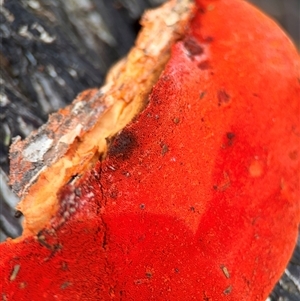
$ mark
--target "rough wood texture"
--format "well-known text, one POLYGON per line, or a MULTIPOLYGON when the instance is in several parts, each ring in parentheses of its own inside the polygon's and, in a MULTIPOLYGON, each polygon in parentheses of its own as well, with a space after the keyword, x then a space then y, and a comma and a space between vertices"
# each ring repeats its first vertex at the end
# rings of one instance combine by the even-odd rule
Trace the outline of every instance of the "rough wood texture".
MULTIPOLYGON (((4 240, 6 236, 15 237, 20 234, 21 228, 18 221, 14 216, 15 212, 14 208, 18 200, 11 192, 7 184, 8 164, 8 149, 13 137, 18 136, 25 138, 32 130, 37 128, 47 121, 49 113, 53 112, 71 102, 77 94, 87 88, 100 86, 110 65, 127 52, 133 43, 139 26, 137 21, 145 7, 157 5, 164 1, 156 0, 141 0, 137 1, 127 0, 112 1, 98 0, 75 1, 67 0, 31 0, 27 1, 9 0, 1 1, 0 12, 1 24, 0 29, 2 40, 0 47, 1 84, 0 97, 0 213, 0 240, 4 240)), ((297 248, 285 274, 270 297, 270 300, 300 300, 300 235, 297 248)), ((272 15, 278 17, 279 21, 290 31, 297 45, 299 45, 299 1, 295 0, 287 1, 274 0, 270 1, 254 0, 255 4, 262 5, 268 5, 272 15), (291 15, 280 13, 290 11, 291 15)))

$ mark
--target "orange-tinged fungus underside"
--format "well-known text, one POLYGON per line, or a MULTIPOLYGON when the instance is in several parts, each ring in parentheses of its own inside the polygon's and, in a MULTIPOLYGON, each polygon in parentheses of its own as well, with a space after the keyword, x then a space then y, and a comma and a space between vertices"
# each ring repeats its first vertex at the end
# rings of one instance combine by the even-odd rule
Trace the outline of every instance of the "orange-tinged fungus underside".
MULTIPOLYGON (((226 0, 198 0, 194 11, 188 1, 171 1, 177 8, 163 7, 170 10, 168 21, 163 17, 166 28, 179 24, 162 47, 172 46, 171 54, 164 56, 169 50, 161 50, 149 58, 146 47, 137 62, 130 61, 131 51, 126 62, 117 67, 105 88, 86 92, 69 108, 62 110, 49 121, 51 132, 61 132, 56 138, 47 137, 43 142, 48 152, 47 139, 55 139, 54 149, 62 140, 66 148, 58 156, 61 160, 51 161, 55 153, 49 153, 50 163, 45 166, 29 181, 16 174, 11 180, 23 199, 19 207, 26 215, 24 235, 16 240, 8 240, 0 245, 0 267, 2 274, 1 292, 3 300, 249 300, 265 300, 286 266, 295 244, 300 217, 299 192, 300 146, 299 101, 300 90, 299 57, 291 42, 275 23, 244 1, 226 0), (83 100, 89 109, 70 119, 70 131, 66 132, 60 126, 59 114, 67 120, 83 100), (121 112, 132 105, 133 110, 103 118, 116 104, 116 99, 124 99, 121 112), (154 63, 146 75, 140 84, 139 79, 144 70, 140 62, 154 63), (127 116, 122 123, 110 124, 113 117, 127 116), (116 76, 120 76, 120 85, 114 86, 116 76), (183 18, 182 24, 176 19, 179 15, 183 18), (138 72, 130 71, 126 76, 127 67, 138 72), (176 9, 186 7, 180 14, 176 9), (121 81, 128 87, 123 91, 121 81), (188 24, 193 11, 195 17, 188 24), (127 102, 127 91, 132 93, 127 102), (54 198, 47 204, 49 195, 54 198), (137 102, 130 100, 140 96, 137 102), (53 167, 62 160, 63 164, 53 167)), ((25 142, 17 142, 12 151, 13 169, 23 171, 32 153, 27 150, 33 137, 25 142)), ((162 11, 157 10, 155 16, 162 16, 162 11)), ((163 30, 156 32, 155 36, 163 35, 163 30)))

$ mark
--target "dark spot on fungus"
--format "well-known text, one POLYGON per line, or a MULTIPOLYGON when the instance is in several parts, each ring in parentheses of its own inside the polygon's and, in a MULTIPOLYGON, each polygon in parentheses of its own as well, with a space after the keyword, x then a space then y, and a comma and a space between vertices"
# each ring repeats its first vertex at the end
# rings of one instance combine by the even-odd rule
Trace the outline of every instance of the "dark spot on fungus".
POLYGON ((190 211, 195 212, 195 209, 192 205, 190 208, 190 211))
POLYGON ((166 144, 162 143, 161 146, 161 153, 163 157, 169 150, 168 146, 166 144))
POLYGON ((20 218, 23 214, 21 211, 17 210, 14 215, 15 218, 20 218))
POLYGON ((43 246, 50 250, 52 250, 52 246, 45 241, 45 236, 39 233, 38 232, 37 238, 39 243, 43 246))
POLYGON ((200 99, 203 99, 206 94, 206 91, 202 91, 200 94, 200 99))
POLYGON ((119 157, 123 159, 124 160, 129 159, 132 153, 137 146, 137 140, 134 134, 127 130, 125 130, 115 137, 115 138, 111 143, 110 147, 108 151, 108 156, 119 157))
POLYGON ((229 140, 232 140, 235 136, 235 134, 231 132, 228 132, 226 135, 229 140))
POLYGON ((223 290, 224 295, 229 295, 230 294, 232 290, 232 286, 227 287, 224 291, 223 290))
POLYGON ((204 14, 205 14, 205 9, 202 7, 201 6, 198 10, 199 13, 204 14))
POLYGON ((152 274, 149 270, 147 273, 146 271, 146 276, 148 279, 152 278, 152 274))
POLYGON ((79 188, 75 188, 74 192, 77 197, 80 197, 82 193, 81 194, 81 189, 79 188))
POLYGON ((56 233, 54 229, 42 229, 44 230, 40 230, 37 235, 37 240, 40 244, 41 245, 51 251, 51 253, 50 255, 45 261, 49 260, 56 252, 62 248, 62 247, 58 242, 56 235, 56 233))
POLYGON ((209 43, 213 42, 214 38, 210 36, 207 36, 204 40, 204 42, 209 43))
POLYGON ((211 68, 209 61, 205 60, 206 61, 201 62, 197 65, 199 69, 203 70, 207 70, 211 68))
POLYGON ((289 155, 290 159, 293 160, 297 160, 298 158, 298 152, 299 151, 295 150, 289 153, 289 155))
POLYGON ((204 51, 202 47, 193 39, 191 38, 189 38, 185 40, 183 44, 186 50, 187 50, 189 55, 192 56, 199 55, 203 53, 204 51))
MULTIPOLYGON (((151 98, 151 103, 154 105, 161 105, 162 103, 162 98, 156 95, 152 95, 151 98)), ((149 117, 153 117, 152 114, 151 116, 147 116, 149 117)))
POLYGON ((137 285, 139 285, 143 283, 144 282, 140 279, 136 279, 135 281, 134 279, 134 283, 137 285))
POLYGON ((115 189, 111 191, 110 196, 112 199, 116 199, 118 196, 118 191, 115 189))
POLYGON ((206 301, 211 301, 211 298, 207 297, 205 291, 204 293, 203 300, 206 301))
POLYGON ((225 90, 219 90, 217 95, 218 99, 218 104, 219 106, 223 104, 227 104, 230 100, 230 97, 225 90))
POLYGON ((175 117, 173 120, 173 121, 175 124, 179 124, 180 120, 178 117, 175 117))
POLYGON ((232 146, 234 142, 235 138, 235 134, 232 132, 227 132, 226 135, 228 141, 227 142, 227 146, 232 146))
POLYGON ((145 204, 141 203, 143 204, 139 204, 141 205, 139 206, 141 210, 144 210, 145 208, 145 204))

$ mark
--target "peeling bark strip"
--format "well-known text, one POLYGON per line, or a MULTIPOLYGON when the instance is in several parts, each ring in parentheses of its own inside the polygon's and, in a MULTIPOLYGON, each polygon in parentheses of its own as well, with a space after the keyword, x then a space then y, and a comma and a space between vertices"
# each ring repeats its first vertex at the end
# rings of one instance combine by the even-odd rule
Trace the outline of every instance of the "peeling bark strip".
POLYGON ((79 176, 92 167, 100 157, 104 157, 107 150, 106 139, 115 135, 141 111, 146 104, 147 96, 160 74, 169 58, 171 46, 184 34, 186 26, 192 15, 192 1, 184 0, 179 1, 171 1, 157 10, 148 11, 141 21, 143 28, 136 42, 136 46, 132 49, 126 58, 116 65, 109 74, 105 85, 99 90, 89 90, 80 94, 73 104, 51 115, 48 122, 37 131, 23 141, 17 138, 12 145, 10 150, 11 168, 11 183, 14 191, 22 198, 17 208, 25 215, 24 228, 24 234, 36 233, 44 227, 49 220, 58 210, 57 197, 57 191, 75 175, 79 176), (36 216, 34 212, 38 207, 43 214, 36 216), (136 85, 132 85, 132 81, 136 81, 136 85))

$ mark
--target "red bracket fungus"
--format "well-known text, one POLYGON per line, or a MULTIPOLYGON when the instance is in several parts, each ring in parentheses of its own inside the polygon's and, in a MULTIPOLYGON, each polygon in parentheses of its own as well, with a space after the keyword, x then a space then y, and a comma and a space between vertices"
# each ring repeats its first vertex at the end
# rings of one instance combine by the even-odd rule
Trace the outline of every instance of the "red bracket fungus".
POLYGON ((265 300, 286 266, 294 247, 300 218, 299 198, 300 138, 299 115, 299 55, 289 40, 274 22, 244 1, 226 0, 199 0, 194 4, 186 0, 171 1, 159 9, 147 12, 142 22, 144 28, 129 55, 111 71, 103 88, 82 92, 72 105, 51 116, 48 123, 24 141, 16 140, 11 149, 11 184, 22 200, 17 208, 25 215, 24 234, 16 240, 8 240, 0 245, 1 292, 3 300, 251 300, 265 300))

